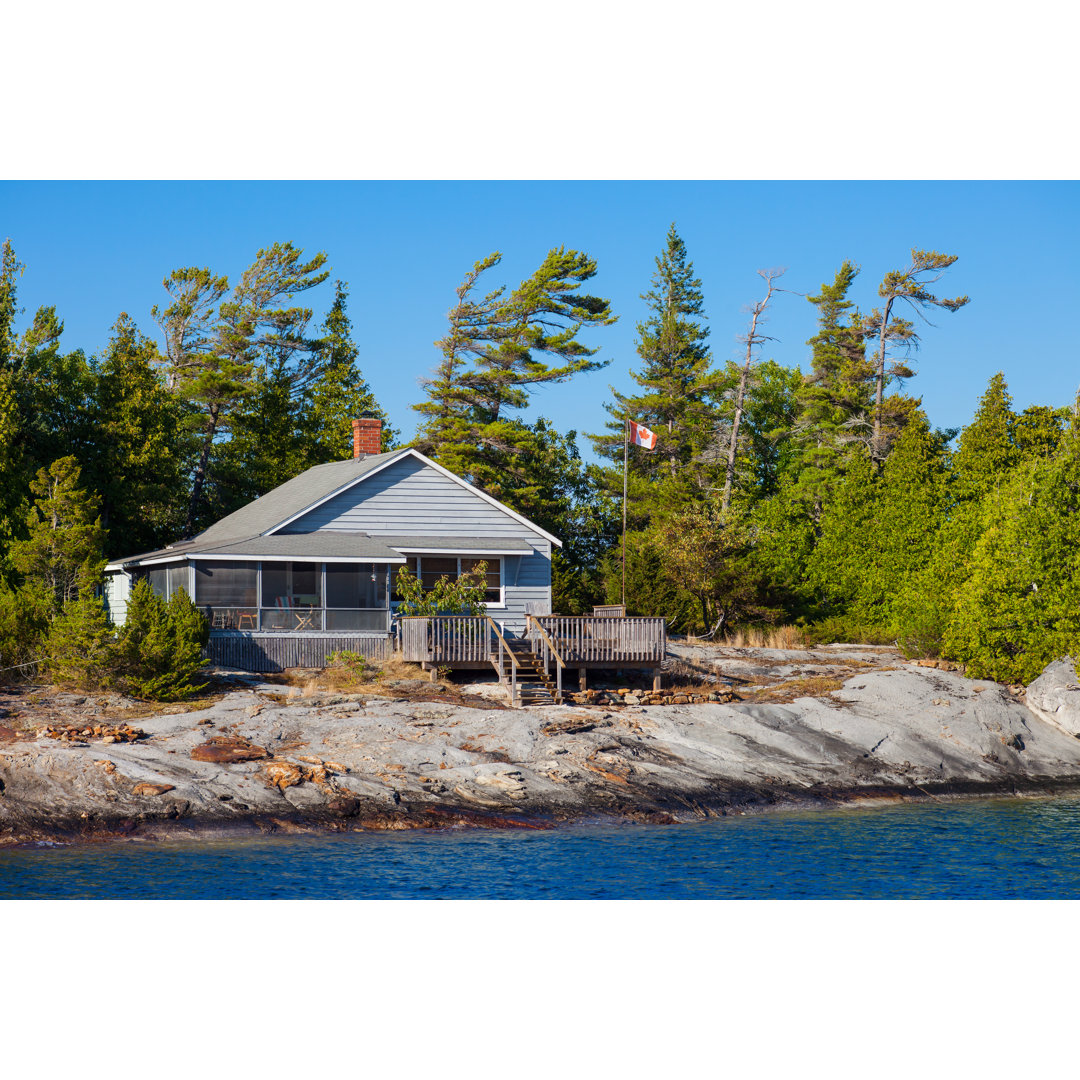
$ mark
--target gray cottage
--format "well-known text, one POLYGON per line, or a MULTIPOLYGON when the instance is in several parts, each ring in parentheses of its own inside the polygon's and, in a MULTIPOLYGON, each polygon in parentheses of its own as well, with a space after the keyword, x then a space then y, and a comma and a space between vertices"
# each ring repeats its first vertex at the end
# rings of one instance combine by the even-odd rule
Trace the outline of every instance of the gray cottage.
POLYGON ((350 649, 374 656, 388 655, 396 601, 393 578, 398 567, 408 566, 428 587, 444 575, 455 577, 487 562, 486 612, 509 638, 526 634, 527 617, 551 614, 551 550, 561 541, 412 448, 379 453, 379 420, 354 420, 354 457, 314 467, 217 522, 197 536, 156 551, 116 560, 106 566, 105 600, 113 623, 123 624, 132 583, 144 576, 163 599, 183 587, 207 616, 211 626, 210 660, 250 671, 321 665, 332 650, 350 649))

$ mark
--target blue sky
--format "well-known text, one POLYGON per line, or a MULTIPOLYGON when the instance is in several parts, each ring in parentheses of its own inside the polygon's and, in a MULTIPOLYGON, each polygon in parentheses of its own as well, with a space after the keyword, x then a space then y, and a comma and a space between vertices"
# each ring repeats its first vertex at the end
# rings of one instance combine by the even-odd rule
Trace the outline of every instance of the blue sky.
MULTIPOLYGON (((517 284, 554 245, 588 251, 599 263, 591 291, 610 299, 620 322, 586 336, 612 364, 605 370, 536 393, 532 412, 581 433, 602 430, 609 385, 630 390, 628 370, 636 364, 635 325, 646 313, 641 301, 670 222, 675 221, 703 284, 714 358, 719 362, 741 356, 736 338, 747 326, 746 306, 762 292, 758 268, 788 267, 780 284, 796 293, 814 293, 848 257, 863 268, 850 295, 864 310, 873 306, 882 275, 905 264, 911 247, 931 248, 960 256, 937 288, 941 295, 970 294, 971 303, 956 314, 933 313, 913 365, 920 374, 908 384, 937 426, 968 423, 991 374, 1003 370, 1018 409, 1033 403, 1070 404, 1080 384, 1070 317, 1080 288, 1076 182, 826 182, 606 182, 236 182, 10 182, 0 184, 0 237, 9 237, 27 269, 19 285, 24 323, 39 304, 55 304, 65 324, 65 346, 99 352, 118 313, 128 311, 144 332, 157 336, 149 309, 164 300, 161 278, 180 265, 208 266, 234 280, 260 248, 280 239, 328 254, 333 275, 350 284, 350 309, 364 373, 395 426, 411 435, 419 380, 439 361, 432 342, 442 334, 455 287, 475 260, 497 249, 504 262, 488 274, 490 284, 517 284)), ((801 295, 778 295, 766 331, 777 339, 763 353, 784 364, 805 366, 815 324, 813 307, 801 295)), ((328 283, 307 296, 320 316, 333 295, 328 283)))

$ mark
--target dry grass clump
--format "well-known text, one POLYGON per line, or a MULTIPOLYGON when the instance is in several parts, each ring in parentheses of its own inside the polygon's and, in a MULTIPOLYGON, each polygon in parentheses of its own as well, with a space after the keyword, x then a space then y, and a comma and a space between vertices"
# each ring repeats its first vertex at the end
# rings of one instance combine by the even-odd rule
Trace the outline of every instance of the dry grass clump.
POLYGON ((823 698, 842 687, 846 679, 829 676, 809 676, 786 681, 759 691, 752 696, 754 701, 780 704, 789 703, 801 697, 823 698))
POLYGON ((304 697, 325 692, 356 692, 375 685, 397 680, 429 680, 429 675, 418 664, 406 662, 397 657, 379 661, 365 660, 348 653, 343 660, 340 656, 321 670, 297 669, 284 673, 286 680, 292 685, 301 687, 304 697))
POLYGON ((786 625, 777 627, 757 627, 737 628, 719 643, 727 647, 786 650, 801 649, 807 648, 801 629, 793 625, 786 625))

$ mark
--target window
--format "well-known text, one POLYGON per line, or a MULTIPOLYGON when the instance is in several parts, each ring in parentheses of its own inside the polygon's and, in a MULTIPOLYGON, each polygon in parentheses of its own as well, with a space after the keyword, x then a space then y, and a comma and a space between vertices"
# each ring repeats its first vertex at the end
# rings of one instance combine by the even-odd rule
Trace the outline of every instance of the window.
MULTIPOLYGON (((484 603, 498 606, 502 606, 501 559, 497 557, 468 557, 423 555, 408 558, 408 567, 414 573, 418 572, 423 589, 429 592, 444 575, 454 580, 475 569, 482 561, 487 564, 484 598, 484 603)), ((400 600, 395 588, 393 599, 400 600)))
POLYGON ((501 578, 501 561, 497 558, 480 559, 476 558, 462 558, 460 561, 462 574, 472 571, 482 562, 486 562, 487 566, 486 575, 486 585, 484 597, 485 603, 500 605, 502 601, 501 578))
POLYGON ((189 579, 189 567, 186 565, 170 566, 168 569, 168 587, 170 600, 181 587, 186 592, 190 592, 191 587, 189 579))

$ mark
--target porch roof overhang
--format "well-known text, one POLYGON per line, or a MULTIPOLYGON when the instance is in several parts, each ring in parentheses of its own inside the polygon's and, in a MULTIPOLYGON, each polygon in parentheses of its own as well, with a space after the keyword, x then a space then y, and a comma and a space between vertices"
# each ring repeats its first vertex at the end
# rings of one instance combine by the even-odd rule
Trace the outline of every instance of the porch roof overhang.
POLYGON ((305 534, 274 535, 215 542, 190 541, 108 564, 105 571, 160 565, 188 560, 261 561, 364 562, 369 563, 402 564, 406 561, 402 554, 386 543, 385 538, 375 538, 365 533, 323 531, 305 534))
POLYGON ((399 552, 406 554, 466 554, 498 556, 521 555, 530 553, 535 550, 529 542, 521 538, 503 537, 428 535, 385 535, 377 537, 399 552))

